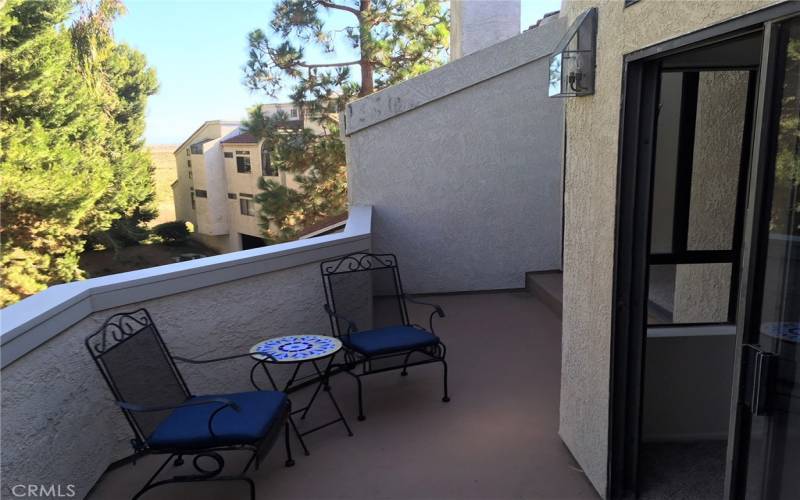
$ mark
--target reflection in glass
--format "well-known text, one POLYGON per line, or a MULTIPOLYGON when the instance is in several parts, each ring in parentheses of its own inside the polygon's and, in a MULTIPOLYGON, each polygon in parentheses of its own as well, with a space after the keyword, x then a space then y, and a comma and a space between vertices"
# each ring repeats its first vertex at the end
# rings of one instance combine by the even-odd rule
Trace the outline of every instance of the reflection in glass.
POLYGON ((767 498, 779 500, 797 499, 800 491, 800 22, 797 18, 780 27, 778 67, 778 81, 777 135, 774 139, 774 176, 772 180, 771 203, 768 218, 766 253, 763 271, 763 285, 757 341, 763 349, 778 355, 775 378, 768 396, 770 417, 758 417, 751 429, 747 492, 748 498, 767 498))

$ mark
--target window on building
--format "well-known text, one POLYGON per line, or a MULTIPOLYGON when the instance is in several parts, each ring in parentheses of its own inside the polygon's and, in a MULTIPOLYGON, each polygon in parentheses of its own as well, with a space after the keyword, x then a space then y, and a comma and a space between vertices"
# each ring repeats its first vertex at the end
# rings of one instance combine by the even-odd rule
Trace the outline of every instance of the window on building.
POLYGON ((290 113, 291 118, 297 118, 298 116, 298 112, 297 108, 291 108, 290 113))
POLYGON ((234 193, 227 193, 227 195, 228 199, 232 199, 233 200, 237 199, 237 195, 234 193))
POLYGON ((192 165, 191 160, 187 160, 187 165, 190 169, 192 165))
POLYGON ((255 211, 254 202, 252 198, 240 197, 239 201, 240 203, 240 214, 248 216, 255 216, 255 211))
POLYGON ((224 158, 233 158, 233 153, 231 152, 224 152, 224 158))
POLYGON ((196 209, 196 205, 195 194, 190 188, 190 193, 191 207, 193 210, 196 209))
POLYGON ((187 156, 187 158, 190 154, 190 149, 188 148, 186 148, 185 152, 187 156))
POLYGON ((212 139, 205 139, 194 144, 190 145, 189 150, 191 154, 203 154, 203 144, 210 141, 212 139))
POLYGON ((188 173, 188 178, 191 179, 193 178, 193 174, 191 170, 189 170, 188 173))
POLYGON ((199 189, 195 191, 196 196, 199 198, 207 198, 207 192, 208 191, 199 189))
POLYGON ((271 154, 272 146, 265 141, 262 147, 261 152, 261 156, 262 176, 266 176, 273 177, 278 175, 277 168, 272 164, 271 159, 271 154))
POLYGON ((238 156, 237 154, 236 158, 237 172, 240 173, 251 173, 251 167, 250 158, 247 156, 238 156))
POLYGON ((739 231, 746 204, 746 182, 749 148, 743 137, 750 137, 749 124, 748 92, 752 92, 751 80, 755 78, 755 71, 669 71, 661 74, 654 161, 654 177, 651 201, 648 312, 648 325, 715 323, 735 323, 739 288, 737 268, 740 259, 741 235, 739 231), (725 127, 716 127, 720 116, 725 116, 725 127))

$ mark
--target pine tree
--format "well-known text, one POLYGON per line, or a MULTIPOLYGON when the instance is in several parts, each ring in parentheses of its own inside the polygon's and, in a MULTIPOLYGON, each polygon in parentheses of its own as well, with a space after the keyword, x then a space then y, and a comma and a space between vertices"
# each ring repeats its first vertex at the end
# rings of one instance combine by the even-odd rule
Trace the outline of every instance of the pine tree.
POLYGON ((107 247, 117 248, 137 243, 149 235, 143 224, 157 217, 153 167, 143 139, 147 98, 156 92, 158 86, 155 71, 147 66, 144 56, 128 46, 114 42, 111 29, 114 20, 126 11, 120 0, 100 0, 96 5, 82 4, 81 14, 71 27, 72 38, 84 77, 89 83, 109 120, 107 125, 110 133, 103 148, 113 171, 113 190, 109 190, 97 201, 94 211, 83 222, 83 232, 91 236, 90 241, 103 243, 107 247))
MULTIPOLYGON (((140 55, 134 56, 132 50, 116 46, 104 63, 92 66, 76 38, 76 33, 67 26, 74 4, 69 0, 9 0, 0 9, 0 69, 3 79, 0 95, 0 162, 1 258, 3 287, 0 291, 0 305, 4 306, 52 285, 83 278, 77 262, 89 232, 107 231, 114 220, 147 206, 147 193, 152 192, 152 179, 141 173, 149 168, 149 159, 140 155, 142 125, 140 117, 146 97, 154 88, 140 55), (114 74, 113 68, 128 69, 114 74)), ((97 8, 107 8, 109 4, 101 1, 97 8)))
POLYGON ((442 63, 449 43, 449 16, 437 0, 342 0, 338 3, 325 0, 280 0, 273 11, 270 36, 258 28, 248 35, 249 59, 245 67, 245 83, 250 89, 261 91, 274 98, 284 91, 290 91, 292 100, 300 106, 306 116, 317 123, 321 133, 283 128, 286 116, 264 117, 258 108, 252 109, 245 125, 250 132, 273 145, 274 154, 273 163, 280 169, 296 177, 300 185, 300 192, 293 192, 273 181, 262 179, 260 185, 262 192, 255 198, 260 204, 261 224, 268 242, 291 240, 302 227, 328 215, 334 215, 346 209, 346 175, 344 147, 341 140, 337 114, 348 101, 425 72, 442 63), (333 12, 349 16, 353 24, 341 29, 327 29, 326 24, 333 12), (313 45, 332 60, 309 61, 306 52, 313 45), (358 56, 339 61, 336 52, 355 52, 358 56), (278 227, 278 231, 270 230, 270 223, 278 227))

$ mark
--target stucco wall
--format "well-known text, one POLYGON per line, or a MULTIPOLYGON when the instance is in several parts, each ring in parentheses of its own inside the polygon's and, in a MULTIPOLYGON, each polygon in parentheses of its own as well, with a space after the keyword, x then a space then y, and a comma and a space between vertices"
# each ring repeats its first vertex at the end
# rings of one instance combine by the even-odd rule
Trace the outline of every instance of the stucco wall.
POLYGON ((535 29, 449 64, 427 74, 353 103, 347 113, 349 194, 351 203, 374 205, 374 249, 399 255, 406 289, 411 293, 464 291, 523 287, 527 272, 560 268, 561 219, 561 173, 563 101, 547 98, 547 55, 564 31, 558 22, 535 29), (472 85, 461 89, 458 84, 487 72, 472 85))
POLYGON ((667 2, 643 0, 624 9, 622 1, 607 2, 567 0, 562 5, 562 13, 570 22, 588 7, 598 6, 598 42, 596 92, 591 96, 567 99, 567 139, 565 190, 564 279, 562 378, 560 418, 560 434, 597 490, 604 494, 607 482, 611 326, 618 141, 623 54, 702 28, 775 2, 733 1, 675 1, 667 2))
POLYGON ((203 144, 204 154, 203 153, 204 183, 195 185, 195 189, 207 189, 207 199, 198 198, 198 212, 205 215, 206 225, 201 217, 199 231, 209 235, 218 236, 228 234, 227 191, 227 184, 223 159, 222 147, 219 138, 203 144))
POLYGON ((450 59, 454 60, 517 35, 520 31, 520 0, 451 0, 450 5, 451 22, 450 43, 450 59))
MULTIPOLYGON (((300 333, 330 333, 330 325, 321 305, 325 302, 318 265, 313 263, 92 314, 4 369, 2 386, 3 498, 9 495, 8 489, 16 484, 74 484, 78 498, 83 498, 110 463, 132 453, 128 441, 132 434, 113 401, 111 394, 83 344, 85 338, 94 331, 113 313, 145 307, 150 311, 166 343, 173 354, 193 358, 207 358, 245 352, 258 341, 270 336, 300 333)), ((249 358, 204 366, 180 365, 190 389, 196 393, 217 393, 252 389, 249 383, 249 358)), ((358 324, 371 324, 371 311, 365 307, 360 309, 366 314, 358 324)), ((353 298, 368 304, 366 296, 353 298)))

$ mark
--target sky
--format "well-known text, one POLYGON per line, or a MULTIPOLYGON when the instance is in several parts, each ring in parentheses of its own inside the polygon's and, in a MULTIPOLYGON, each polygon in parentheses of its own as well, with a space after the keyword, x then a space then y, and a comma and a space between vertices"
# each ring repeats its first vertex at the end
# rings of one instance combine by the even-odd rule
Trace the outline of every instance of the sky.
MULTIPOLYGON (((243 66, 247 60, 247 33, 259 27, 269 34, 267 27, 275 0, 126 0, 127 14, 116 22, 114 29, 116 39, 132 46, 145 54, 150 65, 155 68, 160 85, 158 93, 149 99, 145 137, 148 144, 179 144, 206 120, 241 120, 246 114, 246 110, 256 104, 276 101, 262 93, 252 93, 243 85, 243 66)), ((521 0, 521 29, 534 24, 544 13, 559 9, 561 0, 521 0)), ((339 25, 347 22, 349 14, 341 12, 330 20, 339 25)), ((311 52, 316 60, 333 57, 311 52)), ((338 54, 335 59, 348 55, 338 54)))

